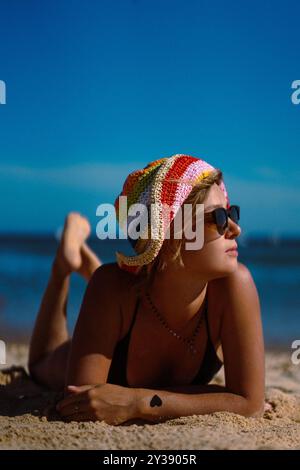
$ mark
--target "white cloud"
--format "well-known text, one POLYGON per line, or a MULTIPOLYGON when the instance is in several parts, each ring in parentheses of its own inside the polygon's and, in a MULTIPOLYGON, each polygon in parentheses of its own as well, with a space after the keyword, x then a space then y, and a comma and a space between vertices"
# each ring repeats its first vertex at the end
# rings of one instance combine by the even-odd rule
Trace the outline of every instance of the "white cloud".
POLYGON ((289 232, 300 233, 300 219, 298 214, 300 213, 300 191, 298 185, 287 184, 280 181, 261 181, 247 180, 229 175, 224 175, 225 184, 229 193, 230 203, 235 203, 241 205, 241 227, 244 227, 244 233, 254 231, 258 232, 267 231, 280 234, 289 232))
POLYGON ((260 166, 254 168, 254 173, 260 181, 265 181, 270 182, 277 183, 284 180, 286 184, 293 185, 300 185, 300 171, 291 167, 289 168, 285 166, 281 168, 277 168, 268 166, 260 166))
POLYGON ((112 190, 115 192, 121 189, 127 175, 131 172, 136 169, 137 162, 133 164, 127 163, 116 164, 104 163, 89 163, 74 165, 63 167, 53 167, 46 168, 28 167, 17 165, 0 165, 0 176, 5 177, 12 177, 25 182, 42 182, 47 184, 71 187, 84 190, 86 189, 92 191, 104 189, 105 190, 112 190))
MULTIPOLYGON (((255 231, 290 232, 300 232, 300 193, 299 186, 296 182, 290 183, 279 178, 279 172, 265 167, 260 167, 260 174, 267 178, 263 181, 259 178, 250 180, 232 174, 224 173, 225 184, 229 193, 230 202, 241 205, 241 224, 244 233, 255 231)), ((126 163, 87 163, 62 167, 42 168, 36 168, 14 165, 0 165, 0 178, 11 178, 19 183, 29 184, 34 181, 53 187, 57 186, 71 188, 84 191, 97 192, 104 191, 115 195, 119 193, 127 175, 136 169, 145 166, 145 162, 126 163)))
POLYGON ((287 203, 299 206, 300 202, 300 188, 296 185, 288 185, 285 183, 281 183, 270 181, 261 181, 247 180, 230 175, 224 176, 226 186, 229 192, 229 196, 232 200, 232 195, 242 198, 243 202, 249 204, 257 206, 257 204, 272 207, 274 208, 275 204, 281 205, 287 203))

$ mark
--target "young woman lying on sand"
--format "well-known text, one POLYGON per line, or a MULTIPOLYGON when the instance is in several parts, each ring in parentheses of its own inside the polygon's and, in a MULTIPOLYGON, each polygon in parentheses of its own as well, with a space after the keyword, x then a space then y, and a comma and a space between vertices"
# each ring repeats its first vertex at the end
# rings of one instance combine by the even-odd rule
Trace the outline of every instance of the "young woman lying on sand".
MULTIPOLYGON (((55 390, 65 390, 65 398, 58 403, 57 409, 66 421, 104 420, 107 424, 119 424, 135 418, 158 423, 176 417, 226 411, 249 417, 261 417, 264 411, 264 348, 259 299, 254 281, 247 267, 237 260, 237 238, 241 232, 239 225, 239 207, 230 205, 221 171, 200 159, 183 154, 152 161, 147 166, 128 175, 120 195, 128 197, 128 206, 134 203, 166 203, 174 210, 167 225, 160 224, 158 239, 131 241, 137 255, 129 257, 117 252, 117 263, 102 264, 85 242, 91 232, 88 221, 77 212, 68 215, 37 318, 30 345, 29 370, 35 380, 55 390), (204 204, 204 243, 201 249, 186 249, 186 238, 177 239, 172 236, 176 211, 186 203, 192 204, 193 229, 195 226, 195 204, 204 204), (68 335, 66 323, 66 307, 71 273, 77 271, 88 281, 72 340, 68 335), (225 386, 208 384, 224 363, 225 386), (171 237, 165 237, 169 223, 171 237)), ((159 213, 153 216, 162 222, 163 216, 159 213)), ((114 204, 118 210, 119 197, 114 204)))

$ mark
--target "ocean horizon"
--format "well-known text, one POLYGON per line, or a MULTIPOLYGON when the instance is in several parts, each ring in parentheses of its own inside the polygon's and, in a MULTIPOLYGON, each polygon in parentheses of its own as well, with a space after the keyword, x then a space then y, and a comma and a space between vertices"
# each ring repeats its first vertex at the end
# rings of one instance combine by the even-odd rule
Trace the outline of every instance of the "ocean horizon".
MULTIPOLYGON (((300 300, 298 294, 300 286, 300 235, 273 236, 275 235, 254 235, 237 239, 239 247, 239 261, 245 264, 251 272, 258 290, 260 300, 265 342, 266 346, 290 348, 292 341, 300 337, 300 324, 299 320, 300 300)), ((28 341, 48 278, 51 266, 58 244, 57 235, 49 233, 40 234, 20 233, 0 233, 0 339, 11 341, 28 341)), ((127 240, 114 239, 100 240, 95 237, 90 237, 88 243, 104 263, 115 262, 115 251, 121 251, 127 254, 132 254, 133 250, 127 240)), ((76 273, 71 276, 70 292, 68 302, 68 323, 71 333, 74 327, 79 311, 83 295, 86 287, 86 282, 76 273)))

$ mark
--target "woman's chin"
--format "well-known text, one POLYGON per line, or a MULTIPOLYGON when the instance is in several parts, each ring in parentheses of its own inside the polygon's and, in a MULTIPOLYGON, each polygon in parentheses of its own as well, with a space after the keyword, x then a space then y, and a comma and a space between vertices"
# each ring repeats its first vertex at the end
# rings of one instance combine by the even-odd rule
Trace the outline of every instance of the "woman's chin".
POLYGON ((223 268, 222 266, 222 271, 224 275, 228 275, 232 273, 236 270, 238 266, 238 262, 237 257, 229 256, 228 257, 224 263, 223 268))
POLYGON ((225 263, 217 269, 215 269, 211 272, 213 272, 212 279, 214 279, 226 277, 233 273, 237 268, 238 266, 237 260, 235 263, 231 262, 232 263, 225 263))
POLYGON ((237 269, 238 265, 238 261, 237 257, 231 257, 230 262, 227 262, 228 270, 228 272, 229 274, 233 272, 237 269))

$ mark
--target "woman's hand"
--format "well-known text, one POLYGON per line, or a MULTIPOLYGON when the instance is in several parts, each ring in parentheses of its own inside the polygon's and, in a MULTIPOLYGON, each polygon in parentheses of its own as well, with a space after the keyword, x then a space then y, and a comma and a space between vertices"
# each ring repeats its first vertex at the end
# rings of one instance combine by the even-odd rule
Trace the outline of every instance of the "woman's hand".
POLYGON ((98 385, 68 386, 67 389, 69 395, 62 400, 57 404, 56 408, 64 420, 69 421, 104 421, 108 424, 117 425, 137 417, 137 396, 136 389, 133 389, 113 384, 106 383, 98 385))

